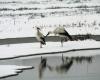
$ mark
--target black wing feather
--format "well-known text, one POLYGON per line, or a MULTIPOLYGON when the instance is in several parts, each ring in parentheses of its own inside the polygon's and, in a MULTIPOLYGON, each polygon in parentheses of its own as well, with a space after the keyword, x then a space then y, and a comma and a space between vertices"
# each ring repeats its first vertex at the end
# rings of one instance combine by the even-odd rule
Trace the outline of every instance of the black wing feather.
POLYGON ((42 45, 43 44, 47 44, 45 42, 45 38, 44 37, 40 37, 42 45))
POLYGON ((69 36, 67 37, 71 40, 73 40, 69 33, 65 30, 66 36, 69 36))
POLYGON ((63 33, 58 33, 61 35, 67 36, 70 40, 73 40, 69 33, 68 33, 65 29, 63 33))

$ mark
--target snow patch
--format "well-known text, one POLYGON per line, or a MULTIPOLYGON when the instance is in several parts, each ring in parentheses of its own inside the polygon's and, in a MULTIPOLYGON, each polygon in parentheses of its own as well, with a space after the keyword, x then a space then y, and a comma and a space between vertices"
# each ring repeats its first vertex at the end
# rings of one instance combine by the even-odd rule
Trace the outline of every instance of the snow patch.
POLYGON ((2 78, 8 76, 16 75, 22 71, 22 70, 32 68, 31 66, 23 66, 11 65, 0 65, 0 78, 2 78))
POLYGON ((48 54, 54 52, 60 52, 76 49, 80 49, 95 48, 100 48, 100 42, 99 41, 89 40, 86 40, 82 41, 71 41, 65 42, 63 47, 61 47, 61 43, 59 42, 47 42, 45 47, 44 45, 43 48, 40 48, 40 44, 38 43, 30 43, 16 44, 2 45, 0 45, 0 50, 2 53, 0 55, 1 60, 3 58, 8 58, 21 56, 26 55, 39 54, 43 55, 41 54, 47 53, 48 54))

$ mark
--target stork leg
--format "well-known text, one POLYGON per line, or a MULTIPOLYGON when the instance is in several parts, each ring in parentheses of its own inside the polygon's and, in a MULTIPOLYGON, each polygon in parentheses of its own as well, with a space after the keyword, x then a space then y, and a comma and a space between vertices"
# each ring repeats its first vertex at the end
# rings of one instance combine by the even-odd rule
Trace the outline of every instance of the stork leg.
POLYGON ((40 41, 40 48, 42 48, 42 43, 40 41))
POLYGON ((61 38, 61 47, 63 47, 63 38, 61 38))

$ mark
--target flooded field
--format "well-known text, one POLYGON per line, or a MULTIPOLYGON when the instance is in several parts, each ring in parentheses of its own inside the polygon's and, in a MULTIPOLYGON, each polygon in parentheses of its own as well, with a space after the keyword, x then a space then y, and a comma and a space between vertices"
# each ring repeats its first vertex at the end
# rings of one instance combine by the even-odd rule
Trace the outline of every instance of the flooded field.
MULTIPOLYGON (((5 78, 1 78, 0 80, 100 80, 100 57, 99 55, 93 56, 80 56, 80 57, 76 55, 77 56, 66 56, 64 55, 68 53, 63 53, 65 54, 54 55, 48 56, 36 57, 32 56, 30 57, 20 58, 5 60, 0 60, 0 65, 14 65, 29 66, 33 66, 34 68, 35 69, 24 70, 23 72, 16 76, 13 76, 5 78)), ((79 52, 83 54, 83 52, 86 52, 87 54, 91 52, 94 53, 92 52, 96 53, 100 52, 100 50, 96 51, 98 50, 93 50, 89 51, 78 51, 79 54, 79 52)), ((76 52, 70 52, 72 54, 76 52)))

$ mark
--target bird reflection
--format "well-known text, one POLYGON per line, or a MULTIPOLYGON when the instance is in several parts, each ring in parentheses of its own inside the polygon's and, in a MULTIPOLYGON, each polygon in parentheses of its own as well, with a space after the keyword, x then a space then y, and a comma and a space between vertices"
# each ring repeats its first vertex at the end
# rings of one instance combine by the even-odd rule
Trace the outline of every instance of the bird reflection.
POLYGON ((39 78, 42 78, 42 75, 46 67, 47 61, 46 57, 45 59, 44 57, 43 60, 41 56, 41 61, 39 65, 39 78))
POLYGON ((39 78, 41 79, 43 75, 43 73, 47 67, 51 72, 52 70, 51 65, 50 67, 47 63, 47 58, 42 58, 41 56, 41 61, 39 65, 39 78))
POLYGON ((61 73, 69 71, 69 70, 73 64, 74 62, 81 63, 84 61, 89 62, 87 63, 92 63, 92 56, 87 56, 89 57, 84 56, 78 57, 80 56, 74 57, 65 57, 65 60, 62 54, 62 64, 58 66, 56 66, 56 71, 59 73, 61 73))
POLYGON ((56 71, 59 73, 67 72, 71 67, 73 65, 73 61, 70 57, 70 59, 65 58, 67 59, 65 61, 63 56, 62 54, 62 64, 58 66, 56 66, 56 71))
MULTIPOLYGON (((71 57, 72 60, 77 62, 78 63, 83 63, 81 62, 85 61, 89 63, 92 63, 92 58, 94 57, 90 56, 80 56, 82 57, 76 56, 78 57, 71 57)), ((66 57, 67 59, 69 58, 67 57, 66 57)))
POLYGON ((49 70, 50 71, 56 71, 58 73, 64 73, 69 71, 73 64, 75 62, 79 64, 83 63, 84 62, 92 63, 92 58, 94 57, 90 56, 87 57, 85 56, 78 57, 80 56, 72 57, 63 57, 63 54, 61 59, 62 61, 63 62, 59 65, 57 65, 53 67, 48 64, 47 62, 47 58, 42 58, 41 56, 41 61, 39 65, 39 78, 41 79, 43 75, 43 74, 47 67, 49 70))

